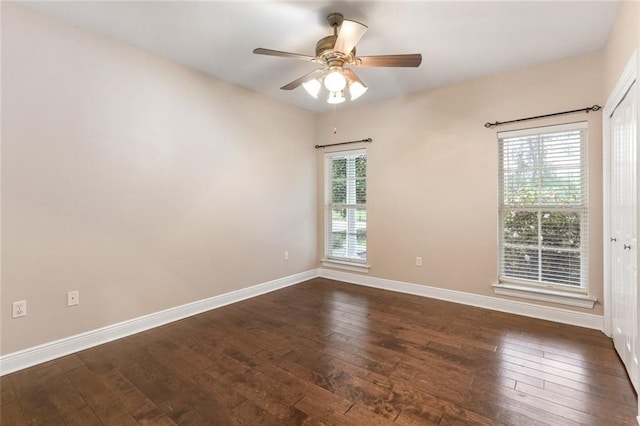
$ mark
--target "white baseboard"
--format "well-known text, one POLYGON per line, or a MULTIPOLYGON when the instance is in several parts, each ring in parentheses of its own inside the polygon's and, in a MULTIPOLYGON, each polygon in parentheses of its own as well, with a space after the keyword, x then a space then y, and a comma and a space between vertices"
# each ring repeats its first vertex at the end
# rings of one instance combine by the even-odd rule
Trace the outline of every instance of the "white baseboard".
POLYGON ((286 287, 317 277, 319 272, 315 269, 300 273, 198 301, 168 309, 101 328, 15 352, 0 356, 0 376, 10 373, 60 357, 159 326, 191 316, 286 287))
POLYGON ((533 304, 529 303, 479 295, 463 292, 391 280, 320 268, 317 276, 354 284, 437 299, 504 312, 566 324, 603 331, 603 316, 578 312, 570 310, 533 304))
POLYGON ((603 330, 603 317, 554 307, 550 307, 445 289, 320 268, 296 274, 228 293, 161 311, 62 339, 5 355, 0 357, 0 376, 7 374, 63 356, 191 316, 296 284, 319 276, 349 283, 437 299, 530 317, 599 330, 603 330))

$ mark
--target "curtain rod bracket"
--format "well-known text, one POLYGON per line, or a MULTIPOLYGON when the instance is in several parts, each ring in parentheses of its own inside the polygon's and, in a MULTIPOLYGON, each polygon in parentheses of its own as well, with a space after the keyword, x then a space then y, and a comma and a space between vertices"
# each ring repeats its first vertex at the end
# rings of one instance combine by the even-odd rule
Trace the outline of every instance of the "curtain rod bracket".
POLYGON ((602 107, 596 104, 592 106, 579 109, 549 114, 524 118, 502 122, 497 121, 492 123, 488 122, 484 124, 484 128, 492 128, 497 126, 519 122, 538 119, 545 118, 562 115, 575 113, 579 112, 583 112, 588 113, 592 111, 598 111, 602 107))
POLYGON ((334 146, 350 144, 359 143, 370 143, 372 142, 372 138, 366 138, 366 139, 344 142, 332 144, 322 145, 315 145, 316 149, 334 146))

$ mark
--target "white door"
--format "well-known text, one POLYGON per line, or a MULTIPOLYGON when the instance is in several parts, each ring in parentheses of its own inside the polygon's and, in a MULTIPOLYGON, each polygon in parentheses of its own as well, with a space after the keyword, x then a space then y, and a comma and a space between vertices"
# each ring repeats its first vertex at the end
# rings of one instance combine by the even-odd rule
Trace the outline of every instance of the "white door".
POLYGON ((636 134, 637 130, 637 84, 633 84, 611 116, 611 162, 610 211, 611 249, 610 270, 612 301, 612 322, 614 345, 626 367, 634 387, 638 390, 638 374, 637 287, 637 196, 636 134))

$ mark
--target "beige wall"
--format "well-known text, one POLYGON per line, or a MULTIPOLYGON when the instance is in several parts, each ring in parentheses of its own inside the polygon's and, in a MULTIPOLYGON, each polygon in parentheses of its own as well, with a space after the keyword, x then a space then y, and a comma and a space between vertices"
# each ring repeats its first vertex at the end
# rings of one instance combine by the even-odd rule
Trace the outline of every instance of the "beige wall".
MULTIPOLYGON (((503 121, 602 104, 602 60, 600 52, 381 102, 341 109, 337 112, 321 115, 318 126, 319 143, 372 137, 374 142, 368 146, 368 254, 371 276, 490 296, 497 277, 497 130, 483 127, 486 121, 503 121), (423 267, 415 267, 415 256, 423 257, 423 267), (335 126, 338 132, 335 136, 330 132, 335 126)), ((503 130, 565 122, 589 120, 590 238, 590 275, 591 295, 602 301, 601 113, 573 115, 497 128, 503 130)), ((322 211, 321 173, 319 173, 319 215, 322 211)), ((599 305, 589 313, 601 314, 603 308, 599 305)), ((323 157, 319 152, 317 160, 320 165, 323 157)), ((319 241, 319 251, 324 241, 319 241)))
POLYGON ((613 89, 631 56, 631 55, 636 48, 640 48, 640 1, 621 1, 615 21, 604 50, 604 95, 603 102, 606 102, 607 98, 613 89))
MULTIPOLYGON (((497 130, 484 129, 484 123, 604 103, 634 48, 640 46, 640 2, 622 2, 605 51, 377 103, 338 107, 338 111, 317 116, 264 98, 260 95, 8 3, 2 3, 2 266, 1 316, 2 354, 313 268, 322 250, 322 151, 314 152, 312 145, 372 137, 369 151, 369 257, 372 276, 488 295, 497 274, 497 130), (27 299, 29 316, 11 321, 10 301, 27 299), (65 305, 67 290, 80 290, 81 305, 69 309, 65 305), (423 256, 424 267, 414 267, 415 256, 423 256), (282 261, 282 250, 290 251, 290 261, 282 261)), ((592 295, 602 301, 601 184, 601 113, 530 122, 529 126, 588 119, 590 136, 591 265, 590 278, 592 295)), ((602 314, 600 305, 589 313, 602 314)))
POLYGON ((315 115, 265 98, 258 94, 187 69, 144 52, 73 27, 15 5, 3 3, 2 16, 2 354, 317 267, 315 169, 315 115), (28 317, 11 320, 9 307, 12 300, 28 300, 28 317), (66 308, 66 291, 80 290, 80 306, 66 308), (290 251, 289 262, 283 261, 283 250, 290 251))

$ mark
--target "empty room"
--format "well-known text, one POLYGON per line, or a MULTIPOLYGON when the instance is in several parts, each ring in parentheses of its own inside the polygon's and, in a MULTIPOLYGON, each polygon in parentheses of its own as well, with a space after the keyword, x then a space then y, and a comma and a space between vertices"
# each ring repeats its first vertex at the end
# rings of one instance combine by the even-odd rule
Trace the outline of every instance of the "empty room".
POLYGON ((13 425, 639 425, 638 209, 640 9, 639 1, 65 1, 1 1, 0 424, 13 425))

